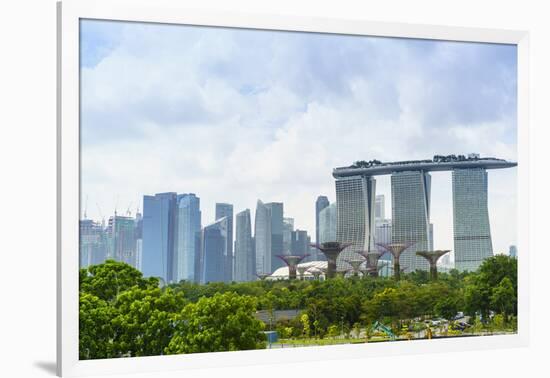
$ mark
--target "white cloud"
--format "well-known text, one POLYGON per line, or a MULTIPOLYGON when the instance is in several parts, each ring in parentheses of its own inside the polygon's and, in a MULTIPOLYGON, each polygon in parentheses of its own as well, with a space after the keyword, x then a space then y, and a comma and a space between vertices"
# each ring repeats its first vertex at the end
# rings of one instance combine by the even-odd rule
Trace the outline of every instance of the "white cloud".
MULTIPOLYGON (((116 33, 117 41, 110 44, 110 52, 94 65, 82 70, 82 194, 90 198, 88 216, 99 217, 95 202, 100 203, 104 214, 110 214, 116 205, 121 212, 132 202, 133 209, 145 194, 167 191, 193 192, 201 197, 204 224, 213 221, 214 202, 232 202, 237 213, 247 207, 253 210, 257 199, 285 202, 285 216, 295 217, 297 226, 314 234, 314 201, 322 193, 334 201, 334 181, 331 175, 332 168, 363 159, 393 160, 430 157, 434 154, 475 152, 511 159, 516 158, 514 76, 514 53, 496 46, 351 37, 151 25, 128 24, 116 33)), ((515 189, 516 171, 490 173, 490 198, 492 229, 496 248, 500 250, 515 242, 515 189)), ((452 220, 450 216, 450 177, 434 175, 433 208, 437 247, 452 248, 452 220)), ((385 192, 390 212, 389 178, 379 178, 379 192, 385 192)))

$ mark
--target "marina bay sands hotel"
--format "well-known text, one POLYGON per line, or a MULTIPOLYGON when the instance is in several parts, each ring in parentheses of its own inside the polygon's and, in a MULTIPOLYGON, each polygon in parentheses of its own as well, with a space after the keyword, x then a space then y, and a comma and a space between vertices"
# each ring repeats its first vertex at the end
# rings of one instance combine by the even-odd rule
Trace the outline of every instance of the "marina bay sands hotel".
POLYGON ((495 158, 482 158, 477 154, 436 156, 431 160, 404 161, 385 163, 376 160, 368 161, 359 161, 350 166, 333 169, 333 176, 336 180, 336 195, 337 217, 336 237, 338 241, 352 243, 350 247, 343 251, 338 260, 338 267, 345 265, 344 261, 353 257, 354 253, 375 249, 374 231, 375 221, 374 215, 376 188, 375 176, 391 174, 392 230, 392 243, 415 243, 401 255, 400 264, 409 272, 419 269, 428 270, 427 260, 416 255, 416 251, 433 250, 430 235, 430 211, 431 171, 452 171, 452 183, 455 269, 472 271, 477 269, 483 260, 493 255, 488 209, 488 169, 497 169, 515 167, 517 163, 495 158))

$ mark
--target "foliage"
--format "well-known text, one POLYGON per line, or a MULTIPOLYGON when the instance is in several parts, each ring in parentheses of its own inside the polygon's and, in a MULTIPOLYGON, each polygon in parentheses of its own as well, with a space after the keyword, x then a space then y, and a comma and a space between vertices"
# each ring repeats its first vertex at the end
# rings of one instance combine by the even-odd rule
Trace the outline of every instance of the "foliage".
POLYGON ((113 344, 114 332, 111 321, 116 315, 116 309, 113 308, 105 301, 92 294, 86 293, 81 293, 79 299, 79 359, 104 358, 116 357, 113 344))
POLYGON ((402 275, 400 281, 385 277, 339 278, 324 281, 310 280, 259 281, 235 283, 210 283, 205 285, 184 281, 160 289, 156 278, 144 278, 140 272, 124 263, 109 261, 80 271, 80 359, 156 355, 167 353, 187 353, 260 348, 265 347, 264 324, 255 318, 256 310, 267 311, 274 319, 271 325, 282 339, 313 338, 320 343, 325 336, 333 338, 341 333, 358 338, 363 328, 369 334, 375 321, 391 327, 394 333, 417 332, 424 327, 422 322, 435 316, 451 320, 459 311, 472 316, 467 332, 478 332, 504 328, 508 330, 517 329, 517 260, 499 255, 486 260, 477 272, 458 272, 440 273, 436 281, 429 280, 426 273, 417 271, 402 275), (276 311, 298 309, 299 317, 277 321, 276 311))
POLYGON ((185 305, 186 301, 181 294, 177 294, 169 289, 163 291, 158 288, 141 289, 136 286, 118 295, 114 304, 118 311, 118 315, 111 321, 117 333, 116 342, 116 348, 120 354, 125 355, 137 356, 162 355, 174 332, 174 321, 177 315, 185 305))
POLYGON ((212 297, 199 299, 196 303, 189 303, 175 319, 175 332, 164 352, 170 354, 243 350, 265 348, 265 337, 262 331, 265 325, 253 316, 255 309, 255 299, 248 296, 242 296, 229 292, 222 294, 216 294, 212 297))
POLYGON ((112 301, 116 296, 124 291, 136 286, 143 289, 149 287, 158 287, 158 279, 154 278, 145 279, 140 271, 124 263, 111 260, 107 260, 103 264, 95 265, 80 270, 80 292, 92 294, 101 299, 108 301, 112 301))

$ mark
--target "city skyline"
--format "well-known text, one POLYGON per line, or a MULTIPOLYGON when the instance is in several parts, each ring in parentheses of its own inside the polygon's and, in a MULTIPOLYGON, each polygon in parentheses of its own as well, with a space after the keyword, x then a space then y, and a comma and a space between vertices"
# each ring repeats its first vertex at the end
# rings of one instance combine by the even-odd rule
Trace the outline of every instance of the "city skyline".
MULTIPOLYGON (((203 224, 215 221, 214 203, 232 203, 236 212, 255 209, 256 200, 285 203, 285 216, 294 217, 296 227, 315 235, 315 198, 324 194, 332 204, 336 199, 331 169, 360 160, 378 159, 382 161, 429 157, 438 154, 475 152, 516 161, 516 51, 514 46, 280 32, 123 23, 85 20, 82 24, 82 205, 91 219, 102 219, 100 213, 113 214, 115 207, 123 216, 128 206, 135 210, 143 194, 169 192, 196 193, 202 200, 203 224), (114 80, 113 72, 125 72, 114 80), (246 55, 252 46, 256 52, 246 55), (323 61, 322 67, 313 63, 323 61)), ((510 245, 517 245, 516 224, 508 219, 516 219, 516 170, 492 173, 487 193, 494 253, 505 253, 510 245)), ((435 228, 434 248, 454 249, 450 173, 433 172, 432 177, 432 203, 430 219, 435 228)), ((389 212, 391 195, 389 176, 377 178, 376 194, 385 194, 385 207, 389 212)))

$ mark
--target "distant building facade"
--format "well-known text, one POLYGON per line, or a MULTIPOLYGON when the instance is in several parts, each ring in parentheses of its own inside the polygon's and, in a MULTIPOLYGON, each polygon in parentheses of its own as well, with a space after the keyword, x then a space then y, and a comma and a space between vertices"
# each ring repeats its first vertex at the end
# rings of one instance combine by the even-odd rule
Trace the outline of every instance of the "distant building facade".
POLYGON ((315 240, 316 243, 319 243, 320 237, 320 212, 324 209, 326 208, 331 204, 326 196, 318 196, 315 206, 315 217, 316 221, 315 240))
POLYGON ((101 224, 89 219, 84 219, 79 221, 79 262, 80 268, 85 268, 91 265, 95 265, 103 263, 107 257, 107 244, 108 244, 105 231, 101 224))
POLYGON ((125 263, 137 268, 136 244, 135 231, 135 219, 131 217, 115 215, 115 216, 109 218, 107 234, 109 241, 109 248, 108 257, 117 261, 125 263))
POLYGON ((254 232, 255 250, 256 270, 256 274, 271 273, 271 218, 270 209, 259 199, 257 203, 255 215, 254 232))
POLYGON ((198 277, 195 276, 196 270, 196 266, 198 263, 200 250, 198 244, 199 236, 201 229, 201 221, 200 198, 192 193, 178 195, 177 200, 176 226, 175 229, 175 256, 174 260, 175 264, 174 280, 177 282, 184 280, 194 282, 198 281, 198 277))
POLYGON ((174 282, 174 254, 177 194, 172 192, 167 193, 160 193, 153 196, 147 195, 143 196, 143 233, 142 272, 145 277, 160 277, 167 283, 174 282))
POLYGON ((336 203, 332 203, 327 207, 322 210, 319 214, 319 243, 323 243, 332 241, 336 241, 337 217, 337 210, 336 203))
POLYGON ((226 203, 216 203, 215 208, 215 214, 216 220, 226 217, 228 225, 227 228, 227 240, 226 257, 227 259, 225 267, 225 281, 230 283, 233 279, 233 258, 234 260, 233 251, 233 205, 226 203))
POLYGON ((400 259, 401 267, 406 269, 407 273, 417 270, 428 270, 429 266, 428 262, 420 256, 416 256, 416 251, 423 251, 431 249, 430 240, 430 204, 431 176, 429 173, 420 171, 404 171, 391 174, 392 202, 392 243, 415 243, 402 254, 400 259))
POLYGON ((252 235, 251 220, 250 210, 247 209, 236 214, 235 220, 236 226, 235 251, 235 273, 234 280, 238 282, 243 282, 255 280, 256 269, 254 247, 252 235))
POLYGON ((515 245, 511 245, 509 248, 509 256, 512 257, 517 258, 517 247, 515 245))
POLYGON ((270 223, 271 227, 271 259, 270 272, 272 272, 276 269, 283 266, 285 264, 276 256, 284 253, 283 246, 283 216, 284 212, 283 203, 277 202, 273 202, 265 204, 268 207, 271 219, 270 223))
POLYGON ((228 218, 224 217, 203 228, 201 232, 199 263, 199 269, 200 273, 199 282, 203 284, 210 282, 226 282, 227 247, 228 227, 228 218))
POLYGON ((336 237, 337 241, 351 243, 351 245, 340 254, 337 261, 337 268, 342 268, 346 266, 345 260, 353 258, 355 254, 374 248, 374 229, 375 223, 374 218, 375 196, 376 180, 370 176, 350 176, 336 179, 336 204, 337 209, 336 216, 337 220, 336 237))
POLYGON ((488 208, 488 178, 487 171, 482 168, 472 168, 470 169, 455 169, 452 173, 453 207, 454 246, 455 268, 461 271, 476 271, 483 261, 493 255, 488 208))
POLYGON ((383 195, 376 195, 375 198, 375 220, 380 220, 385 219, 385 196, 383 195))

